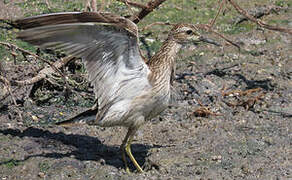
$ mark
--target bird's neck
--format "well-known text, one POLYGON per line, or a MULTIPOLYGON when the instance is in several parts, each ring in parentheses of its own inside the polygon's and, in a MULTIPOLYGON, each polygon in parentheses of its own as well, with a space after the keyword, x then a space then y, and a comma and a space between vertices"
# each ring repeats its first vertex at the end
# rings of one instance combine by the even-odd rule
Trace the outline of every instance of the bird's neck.
POLYGON ((171 39, 167 39, 163 44, 159 51, 151 58, 147 64, 148 64, 150 69, 152 73, 151 74, 150 80, 155 84, 157 83, 155 82, 160 82, 163 80, 168 83, 170 82, 171 72, 175 66, 175 59, 177 54, 181 47, 181 45, 171 39))

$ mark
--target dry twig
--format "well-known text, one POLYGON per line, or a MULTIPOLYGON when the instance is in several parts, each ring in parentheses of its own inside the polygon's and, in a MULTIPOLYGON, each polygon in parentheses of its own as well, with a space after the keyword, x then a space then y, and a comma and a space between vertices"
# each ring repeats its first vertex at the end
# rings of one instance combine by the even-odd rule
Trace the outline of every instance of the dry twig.
MULTIPOLYGON (((12 81, 13 84, 18 85, 28 85, 33 84, 40 81, 41 80, 49 76, 54 73, 54 71, 51 67, 47 67, 43 69, 36 75, 36 76, 30 79, 19 81, 12 81)), ((53 66, 54 66, 59 69, 60 68, 67 64, 67 63, 73 59, 75 59, 75 57, 68 56, 64 58, 61 58, 61 60, 54 63, 53 62, 53 66)))
POLYGON ((193 112, 192 114, 197 117, 209 117, 210 115, 213 116, 222 116, 222 114, 216 113, 215 113, 209 110, 209 108, 205 106, 198 100, 197 102, 199 103, 200 107, 193 112))
POLYGON ((131 6, 138 8, 142 9, 141 10, 138 14, 133 13, 133 15, 129 17, 130 20, 137 24, 145 17, 161 4, 167 0, 150 0, 146 5, 139 3, 127 0, 116 0, 125 3, 127 5, 131 12, 133 12, 130 7, 131 6))
POLYGON ((131 20, 135 23, 137 24, 138 23, 145 17, 161 4, 167 0, 156 0, 154 1, 150 0, 144 8, 142 8, 142 10, 137 14, 139 15, 134 15, 129 18, 131 20))
POLYGON ((11 97, 12 101, 14 104, 15 105, 17 106, 17 103, 15 97, 12 92, 11 88, 11 84, 10 83, 4 76, 0 76, 0 82, 2 82, 6 88, 11 97))
POLYGON ((96 0, 86 0, 85 2, 85 6, 84 11, 88 11, 97 12, 97 5, 96 0))
MULTIPOLYGON (((65 76, 54 64, 47 60, 42 58, 35 54, 19 47, 13 44, 4 42, 0 42, 0 45, 3 45, 11 49, 11 48, 22 52, 25 54, 31 55, 32 56, 36 58, 37 59, 39 59, 44 62, 48 63, 53 70, 59 73, 63 80, 64 80, 67 91, 68 90, 70 89, 65 76)), ((33 80, 27 80, 22 83, 19 83, 23 85, 24 82, 28 83, 30 81, 35 81, 33 80)), ((37 79, 41 80, 40 78, 37 79)), ((50 72, 53 73, 53 71, 50 72)))
MULTIPOLYGON (((248 12, 249 14, 254 17, 258 19, 259 18, 264 17, 262 16, 268 15, 272 13, 277 13, 282 10, 286 10, 288 9, 283 7, 271 5, 270 6, 258 7, 254 8, 256 9, 250 10, 248 12)), ((248 18, 245 18, 247 17, 240 15, 242 16, 236 19, 238 20, 235 20, 235 24, 237 25, 243 22, 248 20, 248 18)))
POLYGON ((220 33, 210 28, 210 25, 204 24, 196 24, 195 26, 200 29, 204 30, 208 32, 211 32, 220 37, 229 43, 236 47, 240 50, 240 46, 231 40, 226 37, 220 33))
POLYGON ((172 26, 176 24, 173 23, 165 22, 154 22, 156 23, 152 23, 150 24, 145 26, 141 31, 143 31, 147 30, 153 26, 158 25, 168 25, 172 26))
MULTIPOLYGON (((220 6, 215 17, 214 17, 209 25, 209 29, 211 29, 215 23, 217 19, 217 18, 219 15, 222 9, 224 4, 225 4, 225 0, 222 0, 220 4, 220 6)), ((219 2, 221 0, 218 0, 218 4, 219 2)))
POLYGON ((256 89, 251 89, 243 91, 241 90, 233 90, 229 92, 224 92, 224 89, 221 93, 223 97, 230 96, 235 97, 239 97, 236 102, 233 103, 229 102, 225 102, 228 106, 235 107, 241 106, 248 110, 254 106, 256 102, 257 102, 262 99, 262 98, 265 94, 265 92, 262 92, 255 96, 253 95, 254 93, 262 91, 262 88, 254 88, 256 89), (242 97, 246 97, 245 99, 242 97))
POLYGON ((255 92, 258 92, 262 90, 262 88, 257 88, 253 89, 249 89, 244 91, 240 90, 234 90, 227 92, 222 91, 221 95, 222 93, 222 96, 225 96, 223 97, 233 95, 244 96, 249 95, 255 92))
MULTIPOLYGON (((1 81, 4 85, 4 88, 5 86, 7 90, 9 95, 10 95, 11 98, 13 103, 17 109, 16 110, 19 117, 21 121, 23 120, 22 116, 22 112, 17 108, 18 106, 17 102, 16 101, 15 97, 12 91, 10 82, 3 76, 0 75, 0 83, 1 81)), ((4 96, 6 96, 5 94, 4 96)))
POLYGON ((233 7, 237 10, 237 12, 241 14, 251 21, 255 23, 261 27, 265 28, 266 29, 277 31, 283 32, 287 33, 292 34, 292 30, 291 28, 287 28, 276 26, 270 25, 263 22, 250 15, 248 12, 243 9, 233 0, 228 0, 233 7))

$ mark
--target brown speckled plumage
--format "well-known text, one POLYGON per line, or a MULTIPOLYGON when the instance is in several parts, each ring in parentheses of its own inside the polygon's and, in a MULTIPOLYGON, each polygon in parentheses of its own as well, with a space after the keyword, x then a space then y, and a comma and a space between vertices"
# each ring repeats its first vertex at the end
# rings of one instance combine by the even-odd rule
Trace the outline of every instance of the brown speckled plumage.
POLYGON ((178 24, 171 30, 168 37, 158 52, 146 63, 141 55, 138 45, 138 30, 136 25, 127 19, 107 13, 85 13, 74 12, 70 13, 60 13, 44 15, 17 20, 15 23, 24 30, 18 33, 18 38, 43 48, 50 48, 64 51, 74 56, 82 58, 89 75, 89 80, 94 87, 94 92, 98 101, 98 108, 93 110, 97 111, 96 117, 91 111, 90 118, 86 119, 81 119, 85 114, 57 124, 64 125, 76 122, 87 121, 85 123, 102 126, 124 126, 129 128, 128 132, 121 146, 122 155, 127 171, 129 171, 126 159, 126 152, 140 173, 143 171, 134 158, 131 153, 130 146, 132 140, 138 128, 142 126, 145 122, 156 116, 168 107, 171 96, 171 77, 175 68, 175 57, 182 44, 190 42, 199 42, 201 37, 197 32, 194 26, 187 24, 178 24))

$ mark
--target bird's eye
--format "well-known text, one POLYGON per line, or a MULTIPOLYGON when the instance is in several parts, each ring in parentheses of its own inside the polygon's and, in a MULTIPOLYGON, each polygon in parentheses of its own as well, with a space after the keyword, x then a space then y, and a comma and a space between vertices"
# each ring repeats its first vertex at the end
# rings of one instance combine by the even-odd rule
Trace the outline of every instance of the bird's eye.
POLYGON ((187 34, 189 35, 193 33, 193 31, 191 30, 187 30, 186 33, 187 34))

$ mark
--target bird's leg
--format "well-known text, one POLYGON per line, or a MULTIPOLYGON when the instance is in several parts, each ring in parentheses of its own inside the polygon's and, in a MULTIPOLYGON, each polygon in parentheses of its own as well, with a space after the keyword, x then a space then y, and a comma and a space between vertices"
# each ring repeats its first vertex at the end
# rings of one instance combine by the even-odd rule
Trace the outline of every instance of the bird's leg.
POLYGON ((129 134, 130 130, 128 130, 127 134, 124 139, 120 147, 122 155, 122 159, 123 159, 125 165, 125 169, 127 173, 131 173, 130 172, 127 162, 125 151, 126 145, 129 138, 130 132, 129 134))
POLYGON ((131 147, 130 149, 131 143, 138 128, 129 128, 128 132, 124 140, 123 141, 122 146, 121 144, 122 157, 126 167, 126 171, 129 173, 130 172, 128 167, 126 159, 125 152, 125 150, 127 154, 130 158, 136 168, 140 173, 144 172, 140 166, 135 159, 131 152, 131 147))
POLYGON ((132 134, 129 138, 128 142, 126 146, 126 151, 131 160, 139 172, 142 173, 144 172, 140 166, 135 159, 131 152, 131 148, 130 148, 132 140, 133 140, 134 134, 132 134))

